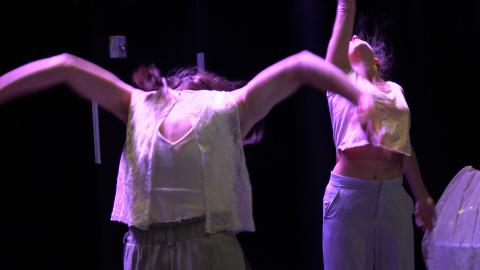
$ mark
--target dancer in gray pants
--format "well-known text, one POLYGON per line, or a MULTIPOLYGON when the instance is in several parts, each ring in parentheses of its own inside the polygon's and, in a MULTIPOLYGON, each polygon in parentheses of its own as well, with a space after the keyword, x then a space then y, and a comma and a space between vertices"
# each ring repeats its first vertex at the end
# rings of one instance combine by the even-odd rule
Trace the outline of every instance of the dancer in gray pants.
POLYGON ((383 180, 373 180, 353 178, 332 174, 324 196, 323 219, 323 244, 325 269, 373 269, 373 265, 377 269, 414 269, 413 230, 411 217, 413 212, 413 203, 411 198, 406 192, 402 184, 402 177, 383 180))
POLYGON ((351 270, 355 269, 378 270, 405 270, 414 269, 412 214, 415 214, 415 221, 420 228, 431 230, 435 216, 434 203, 423 182, 416 157, 410 142, 410 112, 401 86, 393 81, 384 80, 391 58, 378 32, 371 39, 367 36, 353 35, 356 7, 355 0, 338 0, 335 22, 327 51, 326 59, 334 64, 346 73, 350 81, 388 106, 381 106, 370 122, 363 126, 354 115, 354 106, 347 100, 333 92, 327 91, 337 161, 333 169, 324 197, 323 249, 325 270, 351 270), (402 187, 404 175, 415 198, 415 209, 412 208, 411 199, 402 187))

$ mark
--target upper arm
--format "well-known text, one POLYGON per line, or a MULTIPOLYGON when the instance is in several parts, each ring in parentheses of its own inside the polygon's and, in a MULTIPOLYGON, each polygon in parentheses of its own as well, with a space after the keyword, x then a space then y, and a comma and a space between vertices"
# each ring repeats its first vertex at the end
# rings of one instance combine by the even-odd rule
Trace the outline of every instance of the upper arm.
POLYGON ((295 55, 280 61, 264 70, 257 75, 243 87, 232 92, 239 110, 241 130, 242 129, 242 136, 246 136, 252 127, 259 121, 266 116, 269 111, 278 103, 290 95, 299 87, 301 83, 297 76, 296 70, 298 65, 297 56, 295 55))
POLYGON ((355 16, 355 1, 347 1, 342 3, 339 3, 337 7, 335 20, 330 40, 327 49, 326 60, 334 64, 341 69, 347 74, 351 69, 351 68, 348 56, 349 43, 353 33, 353 29, 355 16))
POLYGON ((100 106, 116 116, 125 123, 127 122, 129 106, 133 87, 125 83, 113 74, 99 66, 80 58, 69 55, 64 55, 65 82, 79 95, 87 99, 97 102, 100 106))
POLYGON ((74 92, 82 97, 96 102, 123 121, 126 122, 128 115, 128 111, 132 87, 122 81, 113 74, 97 65, 75 56, 68 54, 62 54, 30 62, 15 69, 5 74, 0 77, 0 104, 8 102, 16 98, 48 89, 56 85, 64 83, 68 85, 74 92))
POLYGON ((256 76, 245 86, 233 92, 239 109, 242 132, 243 136, 260 120, 277 104, 292 94, 303 85, 307 84, 313 86, 316 90, 323 91, 330 89, 344 96, 356 104, 358 98, 359 92, 347 79, 344 73, 332 64, 320 57, 307 51, 303 51, 282 60, 265 69, 256 76))

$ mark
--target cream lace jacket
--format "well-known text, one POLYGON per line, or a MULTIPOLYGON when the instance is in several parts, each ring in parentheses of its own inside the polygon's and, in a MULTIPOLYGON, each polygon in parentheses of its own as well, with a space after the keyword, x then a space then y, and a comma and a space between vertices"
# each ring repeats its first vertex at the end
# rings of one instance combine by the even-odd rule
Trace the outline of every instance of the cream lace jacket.
MULTIPOLYGON (((202 170, 203 192, 206 221, 206 232, 212 233, 224 230, 233 232, 248 231, 255 231, 252 212, 251 188, 244 155, 238 110, 231 93, 219 91, 193 91, 183 90, 180 97, 186 99, 191 117, 199 117, 193 131, 201 154, 202 170)), ((144 92, 136 89, 132 94, 127 127, 126 139, 119 166, 114 204, 111 216, 111 220, 120 222, 146 230, 150 224, 149 217, 152 203, 151 196, 152 155, 153 145, 159 126, 158 116, 166 106, 165 102, 159 99, 157 92, 144 92)))

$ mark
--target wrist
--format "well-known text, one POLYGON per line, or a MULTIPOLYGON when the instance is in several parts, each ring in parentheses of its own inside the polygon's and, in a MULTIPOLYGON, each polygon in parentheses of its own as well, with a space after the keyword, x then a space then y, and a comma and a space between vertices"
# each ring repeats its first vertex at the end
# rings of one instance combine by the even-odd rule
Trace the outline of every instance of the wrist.
POLYGON ((417 202, 422 203, 433 204, 434 202, 433 198, 428 194, 427 195, 420 197, 422 198, 417 198, 417 202))
POLYGON ((338 0, 337 4, 338 8, 342 9, 344 11, 348 11, 355 3, 355 1, 353 0, 338 0))

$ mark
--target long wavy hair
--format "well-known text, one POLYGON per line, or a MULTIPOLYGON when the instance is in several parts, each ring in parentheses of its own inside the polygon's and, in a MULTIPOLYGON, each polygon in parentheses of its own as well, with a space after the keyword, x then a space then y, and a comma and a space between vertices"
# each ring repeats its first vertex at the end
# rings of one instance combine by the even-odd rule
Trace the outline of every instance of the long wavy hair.
MULTIPOLYGON (((169 88, 177 90, 205 90, 228 91, 232 91, 245 85, 245 81, 231 81, 213 72, 207 71, 199 71, 197 67, 184 67, 176 68, 168 72, 166 76, 162 76, 159 68, 154 64, 150 64, 148 65, 141 65, 132 73, 132 80, 137 87, 145 91, 157 91, 166 83, 169 88)), ((243 144, 256 144, 262 140, 264 132, 264 124, 262 119, 253 127, 249 133, 243 140, 243 144)))
POLYGON ((367 20, 367 17, 363 14, 358 14, 355 26, 355 33, 363 40, 369 43, 372 48, 375 55, 380 61, 380 63, 377 67, 381 77, 384 79, 388 79, 390 77, 394 59, 393 55, 393 51, 391 43, 386 34, 384 28, 385 26, 380 27, 377 22, 371 20, 367 20))

